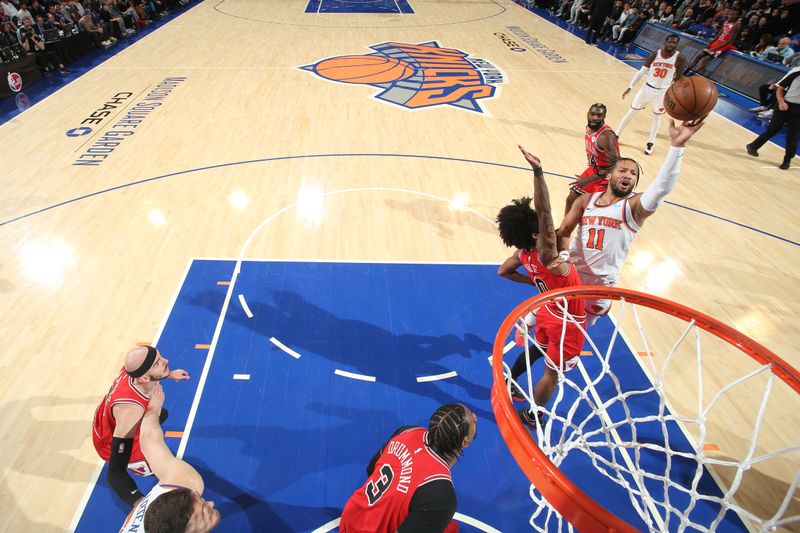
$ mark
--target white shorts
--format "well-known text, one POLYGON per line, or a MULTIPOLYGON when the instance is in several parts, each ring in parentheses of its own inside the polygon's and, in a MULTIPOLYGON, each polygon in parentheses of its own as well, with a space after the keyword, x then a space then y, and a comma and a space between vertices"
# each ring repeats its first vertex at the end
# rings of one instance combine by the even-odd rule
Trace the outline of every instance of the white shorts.
MULTIPOLYGON (((584 307, 588 317, 592 315, 597 317, 606 315, 610 309, 612 302, 610 299, 584 299, 584 307)), ((616 286, 617 278, 614 276, 599 276, 578 271, 583 285, 590 285, 612 287, 616 286)))
POLYGON ((663 98, 667 88, 657 89, 652 87, 645 83, 636 94, 631 104, 631 108, 637 110, 644 109, 648 103, 652 102, 652 112, 659 115, 665 112, 663 101, 663 98))

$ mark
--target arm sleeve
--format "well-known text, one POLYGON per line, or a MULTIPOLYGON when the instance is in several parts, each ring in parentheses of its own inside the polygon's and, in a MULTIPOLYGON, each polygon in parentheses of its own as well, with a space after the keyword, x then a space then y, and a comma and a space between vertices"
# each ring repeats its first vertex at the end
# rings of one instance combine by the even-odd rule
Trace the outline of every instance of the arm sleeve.
MULTIPOLYGON (((371 459, 367 467, 367 477, 371 476, 374 470, 377 461, 388 443, 388 440, 386 441, 371 459)), ((416 426, 402 426, 393 433, 389 439, 390 440, 399 434, 408 429, 415 427, 416 426)))
POLYGON ((685 148, 671 147, 669 151, 666 159, 653 183, 646 189, 641 198, 641 205, 646 211, 653 212, 660 206, 664 199, 673 189, 677 181, 685 148))
POLYGON ((636 73, 633 78, 628 87, 629 89, 633 89, 638 83, 642 77, 646 75, 649 69, 643 66, 636 73))
POLYGON ((441 533, 447 526, 456 511, 457 501, 452 483, 448 480, 438 480, 423 485, 416 490, 409 504, 409 513, 398 529, 398 533, 441 533))
POLYGON ((133 438, 123 439, 124 438, 112 437, 111 453, 107 473, 107 478, 109 485, 119 498, 127 503, 132 507, 137 500, 142 497, 134 481, 127 472, 127 468, 130 458, 134 440, 133 438))

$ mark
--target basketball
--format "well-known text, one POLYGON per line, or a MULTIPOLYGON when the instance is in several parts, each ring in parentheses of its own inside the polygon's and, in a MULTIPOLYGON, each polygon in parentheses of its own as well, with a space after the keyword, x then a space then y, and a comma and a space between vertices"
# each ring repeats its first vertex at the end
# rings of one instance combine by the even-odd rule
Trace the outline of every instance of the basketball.
POLYGON ((351 55, 331 58, 320 62, 314 68, 316 73, 330 80, 350 83, 369 84, 387 83, 404 79, 413 75, 415 71, 413 67, 404 61, 395 58, 373 55, 351 55))
POLYGON ((668 88, 664 96, 664 106, 668 114, 677 120, 683 121, 699 119, 709 114, 715 106, 718 98, 718 94, 715 84, 707 78, 699 76, 682 77, 668 88))

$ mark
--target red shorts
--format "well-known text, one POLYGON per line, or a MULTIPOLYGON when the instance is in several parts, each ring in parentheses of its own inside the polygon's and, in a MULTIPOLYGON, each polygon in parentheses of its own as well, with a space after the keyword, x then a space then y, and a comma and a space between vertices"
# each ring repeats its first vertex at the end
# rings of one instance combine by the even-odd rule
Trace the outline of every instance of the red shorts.
MULTIPOLYGON (((581 189, 584 194, 589 194, 597 192, 602 192, 606 190, 608 184, 608 180, 604 178, 589 184, 581 189)), ((581 177, 587 177, 592 175, 597 174, 598 170, 595 166, 589 166, 581 175, 581 177)))
MULTIPOLYGON (((571 369, 576 365, 585 340, 584 334, 576 324, 568 321, 564 331, 564 319, 555 315, 545 307, 541 307, 536 315, 536 322, 534 334, 534 339, 547 354, 546 364, 556 369, 560 368, 562 361, 562 331, 563 333, 563 347, 564 361, 563 366, 565 371, 571 369)), ((585 329, 585 318, 579 318, 579 324, 585 329)))
MULTIPOLYGON (((128 466, 129 471, 141 476, 147 476, 152 475, 150 468, 139 446, 138 429, 135 435, 128 466)), ((93 431, 93 444, 98 454, 104 461, 108 462, 110 457, 110 450, 111 444, 110 440, 100 439, 93 431)))
POLYGON ((735 49, 735 46, 731 43, 724 46, 719 46, 723 43, 720 41, 712 41, 706 49, 703 50, 705 53, 714 57, 719 57, 723 53, 729 50, 735 49))

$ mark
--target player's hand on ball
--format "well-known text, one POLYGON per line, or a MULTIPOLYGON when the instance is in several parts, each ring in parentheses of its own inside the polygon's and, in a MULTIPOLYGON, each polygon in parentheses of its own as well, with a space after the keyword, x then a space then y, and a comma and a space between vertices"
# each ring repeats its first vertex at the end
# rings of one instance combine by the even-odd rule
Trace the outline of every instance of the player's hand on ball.
POLYGON ((541 160, 527 151, 520 145, 518 147, 528 162, 534 169, 538 168, 541 169, 542 167, 541 160))
POLYGON ((182 369, 175 369, 169 373, 169 378, 175 381, 189 380, 189 376, 188 372, 182 369))
POLYGON ((674 147, 684 147, 687 141, 704 125, 703 121, 705 117, 699 119, 683 122, 680 126, 676 126, 675 120, 670 119, 669 132, 671 139, 671 145, 674 147))
POLYGON ((627 95, 628 95, 631 90, 630 88, 629 88, 625 90, 622 95, 622 96, 623 101, 627 95))

